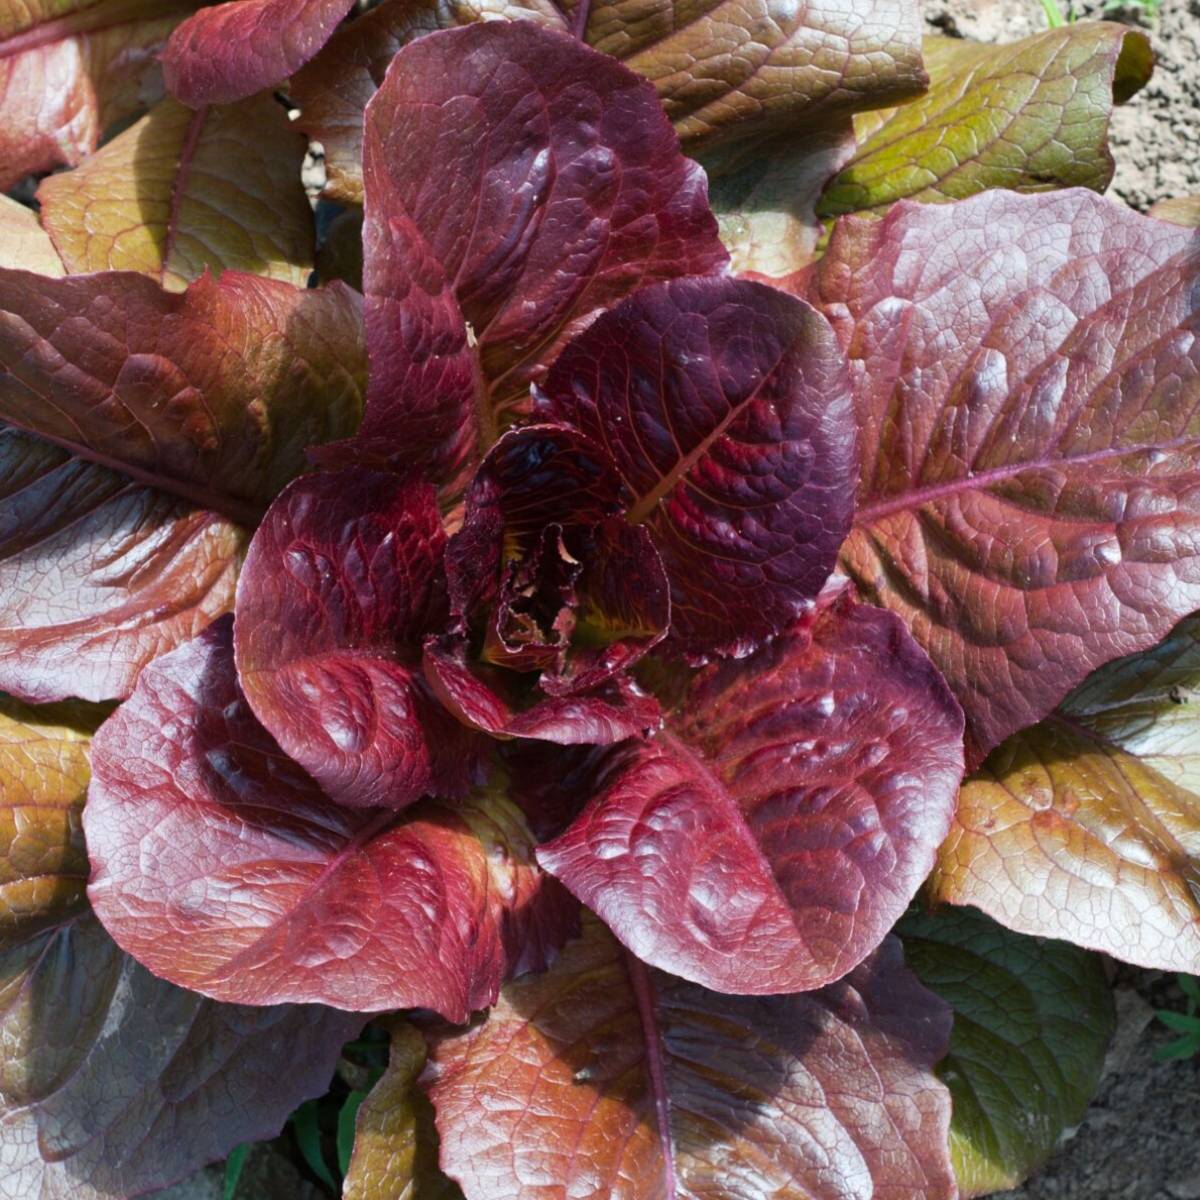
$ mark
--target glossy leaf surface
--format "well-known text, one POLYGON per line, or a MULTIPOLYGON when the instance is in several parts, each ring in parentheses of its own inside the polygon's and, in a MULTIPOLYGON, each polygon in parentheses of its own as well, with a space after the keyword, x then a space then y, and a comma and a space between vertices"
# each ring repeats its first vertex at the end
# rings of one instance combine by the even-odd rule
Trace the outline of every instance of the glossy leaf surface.
POLYGON ((167 89, 178 99, 191 106, 232 103, 279 84, 311 58, 325 43, 353 5, 353 0, 230 0, 201 10, 175 29, 161 58, 167 89))
POLYGON ((401 49, 367 113, 365 136, 366 222, 364 232, 367 337, 371 356, 371 391, 355 456, 417 468, 439 483, 453 483, 516 414, 529 408, 528 387, 575 330, 636 287, 665 277, 716 270, 727 260, 707 205, 703 173, 684 157, 651 89, 626 69, 566 36, 531 24, 496 21, 426 36, 401 49), (476 219, 482 205, 490 215, 484 223, 476 219))
POLYGON ((158 979, 121 952, 92 917, 84 915, 0 955, 0 1031, 6 1054, 0 1073, 0 1120, 3 1124, 4 1171, 0 1174, 0 1198, 13 1200, 119 1200, 159 1189, 228 1154, 238 1143, 275 1137, 296 1105, 326 1089, 342 1044, 356 1033, 363 1018, 316 1006, 255 1008, 217 1004, 158 979))
POLYGON ((538 861, 599 915, 640 960, 719 990, 745 995, 813 989, 842 976, 878 945, 927 875, 949 822, 962 769, 961 713, 928 660, 893 616, 875 609, 835 607, 749 656, 700 671, 656 737, 618 747, 605 763, 588 806, 563 835, 539 848, 538 861))
POLYGON ((966 1199, 1017 1186, 1049 1157, 1065 1132, 1080 1123, 1096 1089, 1115 1018, 1112 998, 1100 958, 1065 943, 1015 935, 975 912, 965 909, 905 917, 899 928, 908 965, 923 983, 953 1007, 955 1016, 948 1055, 938 1066, 938 1076, 948 1085, 954 1102, 949 1144, 961 1195, 966 1199))
POLYGON ((306 142, 290 127, 283 107, 266 94, 234 106, 193 111, 168 98, 75 169, 49 177, 38 188, 42 218, 71 274, 126 269, 148 274, 176 291, 209 270, 234 269, 283 280, 303 288, 313 267, 314 241, 312 213, 299 178, 306 142))
POLYGON ((0 427, 0 690, 33 702, 56 701, 72 695, 95 701, 128 696, 144 663, 196 635, 212 620, 232 608, 238 560, 245 547, 246 533, 212 511, 199 509, 11 428, 0 427))
POLYGON ((385 1196, 403 1200, 463 1200, 461 1191, 438 1167, 438 1142, 431 1105, 416 1083, 427 1057, 426 1042, 420 1031, 398 1019, 391 1025, 388 1067, 357 1112, 353 1153, 343 1187, 343 1200, 377 1200, 385 1196))
POLYGON ((597 320, 559 355, 545 382, 546 406, 556 419, 574 426, 609 453, 622 480, 627 521, 649 528, 672 584, 672 636, 689 651, 743 651, 785 626, 823 586, 849 527, 855 479, 855 436, 845 364, 829 324, 804 303, 758 284, 728 279, 674 281, 643 290, 597 320))
POLYGON ((826 309, 852 359, 863 466, 855 525, 840 558, 863 597, 899 613, 950 683, 967 713, 970 757, 976 762, 1005 736, 1045 716, 1089 671, 1115 656, 1152 645, 1200 601, 1200 303, 1200 248, 1190 231, 1149 219, 1080 188, 1042 196, 992 192, 952 205, 898 204, 883 219, 843 218, 810 280, 809 295, 826 309))
POLYGON ((127 271, 50 280, 24 271, 0 270, 0 418, 131 476, 251 524, 280 489, 306 465, 305 448, 352 431, 360 414, 364 369, 359 298, 339 283, 307 292, 281 282, 233 272, 200 279, 180 295, 167 292, 151 279, 127 271))
POLYGON ((321 1002, 366 1012, 426 1006, 457 1022, 493 1000, 506 971, 542 969, 571 928, 575 909, 534 867, 532 842, 518 811, 495 785, 454 806, 431 802, 405 811, 352 809, 332 803, 256 722, 236 685, 229 622, 223 621, 144 671, 134 694, 96 735, 85 827, 93 869, 89 895, 99 917, 120 944, 157 974, 215 998, 239 1003, 321 1002))
POLYGON ((932 887, 941 899, 976 905, 1012 929, 1066 939, 1141 965, 1191 973, 1200 970, 1200 838, 1200 625, 1190 618, 1154 651, 1108 665, 1071 696, 1058 714, 1002 744, 964 787, 952 831, 942 849, 932 887))
POLYGON ((491 1013, 466 1032, 435 1041, 426 1078, 442 1139, 442 1165, 472 1200, 558 1200, 595 1195, 617 1200, 669 1197, 721 1200, 732 1195, 778 1197, 782 1200, 840 1200, 848 1196, 920 1196, 925 1200, 946 1200, 955 1193, 945 1145, 949 1095, 931 1073, 949 1034, 949 1011, 904 968, 894 939, 839 984, 805 995, 745 998, 717 994, 648 969, 626 956, 598 922, 588 922, 583 940, 571 943, 550 973, 507 984, 491 1013))
POLYGON ((929 93, 908 105, 854 117, 859 146, 852 160, 828 187, 819 205, 822 216, 868 210, 880 212, 896 200, 908 198, 925 201, 962 199, 992 187, 1037 192, 1077 185, 1103 192, 1112 178, 1114 164, 1106 139, 1113 101, 1124 102, 1148 81, 1154 59, 1146 36, 1117 23, 1084 21, 1046 30, 1009 44, 993 45, 946 37, 925 38, 924 57, 930 76, 929 93))
POLYGON ((921 94, 926 78, 921 64, 920 11, 905 0, 839 0, 831 4, 774 5, 765 0, 705 0, 683 6, 672 0, 593 0, 588 9, 585 37, 592 46, 618 57, 653 82, 686 147, 783 130, 811 130, 845 113, 895 103, 921 94))
POLYGON ((66 706, 37 709, 0 696, 0 951, 86 911, 87 858, 83 842, 81 815, 90 773, 87 755, 91 732, 101 715, 66 706))
POLYGON ((463 796, 481 768, 468 735, 431 696, 421 671, 421 648, 426 636, 443 630, 448 615, 442 561, 445 537, 431 488, 401 484, 390 474, 352 471, 310 474, 294 482, 273 504, 253 539, 239 583, 234 645, 240 683, 250 707, 287 754, 307 770, 333 800, 361 808, 401 808, 427 794, 463 796))
POLYGON ((320 53, 294 76, 289 85, 289 97, 302 109, 297 125, 324 148, 328 180, 323 195, 336 201, 359 204, 363 201, 362 163, 364 110, 383 80, 392 58, 407 42, 436 31, 484 21, 528 19, 550 28, 565 29, 563 14, 551 0, 403 0, 386 0, 338 30, 320 53))
POLYGON ((106 127, 135 113, 162 93, 157 55, 174 26, 196 6, 194 0, 5 0, 0 5, 0 192, 30 173, 47 171, 59 165, 73 165, 94 150, 106 127))

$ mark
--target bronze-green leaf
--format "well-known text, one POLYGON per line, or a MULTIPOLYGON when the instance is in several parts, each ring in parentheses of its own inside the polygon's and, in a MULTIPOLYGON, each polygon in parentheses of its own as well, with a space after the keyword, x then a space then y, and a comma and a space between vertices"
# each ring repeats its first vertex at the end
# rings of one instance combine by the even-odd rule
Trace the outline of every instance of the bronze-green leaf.
POLYGON ((289 125, 283 107, 266 94, 233 105, 192 110, 169 98, 73 170, 48 177, 38 190, 42 219, 70 273, 129 269, 153 276, 171 290, 180 290, 206 270, 236 269, 287 281, 303 289, 314 264, 313 216, 299 176, 306 140, 289 125))
POLYGON ((907 963, 925 985, 951 1005, 955 1013, 949 1052, 937 1072, 952 1093, 953 1107, 950 1136, 951 1156, 963 1200, 1018 1185, 1049 1156, 1064 1131, 1079 1122, 1096 1087, 1114 1022, 1113 1004, 1099 957, 1064 943, 1014 934, 970 909, 908 916, 899 926, 907 963))
POLYGON ((931 87, 925 97, 901 107, 858 115, 854 121, 860 149, 825 191, 818 209, 823 216, 878 210, 901 198, 936 201, 964 198, 992 187, 1038 192, 1066 186, 1086 186, 1102 192, 1112 178, 1114 164, 1106 142, 1113 101, 1124 102, 1147 82, 1154 62, 1146 35, 1110 22, 1083 22, 1041 32, 1007 45, 992 45, 941 37, 926 38, 924 49, 931 87))

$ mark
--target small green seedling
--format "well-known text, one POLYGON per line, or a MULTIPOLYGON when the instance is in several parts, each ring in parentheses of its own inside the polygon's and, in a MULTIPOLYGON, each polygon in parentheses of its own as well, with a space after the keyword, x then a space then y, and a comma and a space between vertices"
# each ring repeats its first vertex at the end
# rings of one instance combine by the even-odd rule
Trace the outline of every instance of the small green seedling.
POLYGON ((1179 975, 1176 980, 1185 997, 1187 1008, 1185 1013, 1168 1010, 1156 1010, 1156 1015, 1160 1022, 1181 1036, 1156 1051, 1156 1057, 1161 1060, 1191 1057, 1200 1052, 1200 980, 1192 976, 1179 975))

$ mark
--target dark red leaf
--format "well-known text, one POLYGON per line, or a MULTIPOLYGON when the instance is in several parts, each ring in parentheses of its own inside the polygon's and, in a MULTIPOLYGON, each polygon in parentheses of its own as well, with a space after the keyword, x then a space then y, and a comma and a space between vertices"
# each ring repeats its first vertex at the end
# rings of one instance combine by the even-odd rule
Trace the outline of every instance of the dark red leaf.
POLYGON ((218 281, 206 274, 182 293, 169 292, 148 277, 124 270, 54 279, 20 270, 0 270, 0 418, 132 477, 251 524, 286 483, 306 466, 305 448, 356 428, 365 372, 359 297, 340 283, 309 291, 275 280, 226 270, 218 281))
POLYGON ((464 796, 480 767, 470 736, 432 697, 421 671, 421 649, 426 636, 443 630, 447 619, 443 562, 445 538, 432 490, 426 485, 404 485, 392 474, 353 470, 300 477, 275 501, 253 539, 239 581, 234 646, 241 687, 256 716, 283 748, 338 802, 359 807, 400 808, 428 794, 464 796))
POLYGON ((161 58, 167 89, 178 99, 192 106, 233 103, 282 82, 318 52, 353 6, 355 0, 231 0, 197 12, 174 31, 161 58))
POLYGON ((327 1090, 342 1044, 356 1035, 364 1018, 318 1006, 245 1007, 219 1004, 157 978, 120 951, 96 921, 87 914, 0 955, 0 994, 8 998, 0 1018, 5 1057, 0 1093, 4 1164, 0 1193, 7 1200, 109 1200, 156 1191, 225 1156, 238 1144, 275 1137, 294 1108, 327 1090))
POLYGON ((881 220, 844 218, 811 276, 810 297, 824 306, 852 360, 863 464, 857 517, 841 559, 863 596, 900 614, 943 672, 967 712, 971 759, 1048 714, 1069 689, 1107 660, 1152 645, 1200 603, 1200 247, 1193 231, 1156 221, 1081 189, 1026 196, 996 190, 950 205, 897 204, 881 220))
POLYGON ((400 51, 367 111, 364 150, 367 323, 372 373, 366 417, 356 445, 326 452, 420 468, 440 482, 453 481, 528 402, 528 387, 569 337, 602 310, 647 281, 720 269, 727 260, 707 205, 704 173, 680 154, 677 139, 651 88, 624 67, 567 36, 526 22, 488 22, 422 37, 400 51))
POLYGON ((824 584, 850 523, 855 483, 855 434, 845 362, 829 324, 811 307, 761 284, 731 279, 686 279, 646 288, 597 320, 562 352, 545 381, 545 406, 556 419, 573 425, 610 453, 624 482, 627 520, 650 528, 671 582, 673 634, 688 651, 745 651, 789 623, 824 584))
POLYGON ((237 565, 246 533, 213 512, 194 508, 151 488, 139 486, 96 464, 85 462, 50 444, 0 425, 0 690, 38 704, 73 696, 94 700, 125 697, 146 662, 198 634, 211 620, 232 608, 237 565))
POLYGON ((597 921, 589 920, 582 941, 570 944, 550 973, 507 984, 491 1014, 464 1033, 436 1038, 424 1078, 435 1106, 443 1169, 461 1184, 469 1200, 576 1200, 664 1200, 780 1197, 831 1200, 874 1196, 882 1200, 948 1200, 956 1195, 947 1144, 950 1096, 931 1070, 948 1046, 951 1010, 906 970, 895 938, 843 981, 811 994, 748 998, 720 995, 651 970, 626 955, 597 921))
POLYGON ((657 701, 624 677, 612 678, 588 691, 557 696, 540 694, 527 676, 485 664, 469 664, 465 640, 457 637, 430 640, 425 649, 424 666, 427 679, 440 701, 466 726, 500 737, 529 738, 565 744, 610 744, 642 733, 660 722, 660 710, 657 701))
POLYGON ((365 1012, 425 1006, 456 1022, 493 1001, 508 970, 542 968, 574 924, 574 906, 532 863, 533 845, 520 813, 495 781, 457 805, 423 802, 404 811, 350 809, 330 801, 258 724, 237 687, 229 621, 223 618, 201 636, 146 668, 133 695, 101 729, 93 742, 93 780, 83 821, 93 868, 89 896, 99 917, 121 946, 160 976, 218 999, 241 1003, 321 1002, 365 1012))
POLYGON ((939 675, 897 618, 878 609, 837 604, 747 658, 714 665, 698 673, 659 735, 614 748, 587 807, 563 835, 538 849, 538 861, 602 918, 638 958, 720 991, 751 994, 806 990, 839 979, 877 946, 927 876, 950 823, 962 767, 962 714, 939 675))

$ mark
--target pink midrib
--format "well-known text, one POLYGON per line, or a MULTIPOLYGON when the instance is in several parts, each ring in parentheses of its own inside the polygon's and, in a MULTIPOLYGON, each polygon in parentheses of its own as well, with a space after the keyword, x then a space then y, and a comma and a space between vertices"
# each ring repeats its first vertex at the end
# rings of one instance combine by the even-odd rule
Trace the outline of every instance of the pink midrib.
POLYGON ((626 968, 635 997, 646 1051, 646 1068, 649 1076, 663 1161, 664 1200, 678 1200, 678 1188, 674 1160, 674 1149, 671 1136, 669 1101, 666 1082, 666 1069, 662 1035, 655 1009, 654 989, 646 965, 630 952, 625 951, 626 968))
POLYGON ((165 282, 169 269, 169 261, 174 250, 178 225, 193 162, 209 111, 208 107, 202 107, 191 114, 180 151, 177 170, 172 186, 168 219, 165 232, 162 254, 162 267, 159 282, 165 282))
POLYGON ((855 527, 865 525, 896 512, 919 507, 923 504, 967 491, 975 491, 1030 471, 1060 468, 1064 470, 1103 461, 1156 450, 1166 452, 1191 446, 1200 447, 1200 437, 1192 435, 1161 443, 1111 448, 1071 457, 1030 461, 984 471, 944 483, 918 488, 859 508, 854 519, 855 527))

